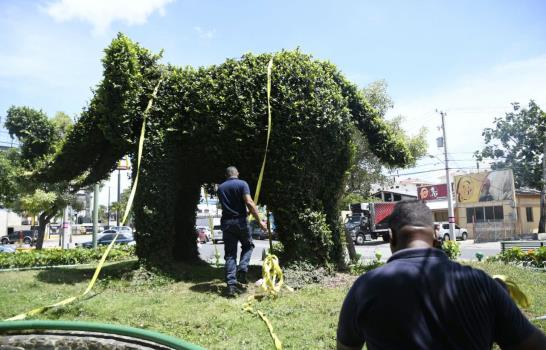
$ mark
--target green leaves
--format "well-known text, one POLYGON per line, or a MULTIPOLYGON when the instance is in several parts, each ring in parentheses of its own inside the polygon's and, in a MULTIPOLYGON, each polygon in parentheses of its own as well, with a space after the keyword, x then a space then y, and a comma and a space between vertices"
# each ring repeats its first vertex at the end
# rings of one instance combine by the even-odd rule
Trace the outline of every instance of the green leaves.
POLYGON ((499 261, 503 262, 507 264, 511 264, 527 266, 542 268, 546 266, 546 247, 540 247, 536 249, 531 249, 525 252, 519 247, 514 247, 505 250, 497 255, 492 257, 488 257, 487 261, 499 261))
POLYGON ((546 125, 546 114, 534 101, 530 101, 527 108, 523 108, 517 103, 512 103, 513 111, 508 113, 503 117, 496 118, 494 122, 496 128, 485 128, 482 134, 486 145, 481 151, 476 151, 475 155, 478 160, 493 159, 492 169, 513 168, 516 187, 542 188, 542 162, 546 125))
POLYGON ((18 195, 17 181, 18 175, 20 171, 16 165, 12 158, 18 156, 18 153, 14 150, 10 150, 6 151, 0 152, 0 205, 4 207, 10 207, 11 205, 16 199, 18 195))
MULTIPOLYGON (((106 246, 95 249, 78 248, 66 250, 58 249, 54 249, 34 250, 17 252, 14 254, 0 254, 0 269, 11 268, 35 267, 65 265, 96 263, 101 258, 106 246)), ((134 246, 119 246, 112 249, 107 257, 107 261, 120 261, 134 258, 134 246)))
POLYGON ((272 125, 270 147, 267 153, 261 201, 273 211, 289 259, 312 259, 320 264, 341 260, 341 243, 337 209, 343 190, 346 173, 350 167, 354 150, 351 138, 357 127, 367 138, 370 151, 382 162, 392 165, 407 165, 413 161, 411 148, 407 141, 399 136, 366 101, 355 85, 348 82, 334 64, 317 60, 297 50, 258 55, 246 54, 239 59, 228 59, 223 64, 195 69, 190 67, 181 68, 158 64, 159 56, 151 53, 120 33, 105 50, 103 80, 97 87, 93 98, 54 160, 41 175, 49 182, 74 181, 80 186, 104 179, 115 166, 116 161, 126 154, 134 156, 144 108, 160 74, 163 80, 149 117, 141 169, 142 175, 135 199, 135 222, 139 229, 138 255, 143 259, 160 261, 172 257, 187 259, 198 257, 194 237, 195 207, 201 185, 223 182, 225 167, 236 164, 244 180, 255 190, 265 146, 268 120, 267 107, 267 63, 273 58, 271 94, 272 125))
POLYGON ((54 192, 46 192, 41 189, 37 189, 34 193, 22 196, 20 200, 20 208, 27 213, 35 216, 44 211, 48 208, 52 206, 57 199, 58 198, 58 194, 54 192))
POLYGON ((23 159, 34 165, 36 161, 48 155, 52 150, 53 145, 55 141, 55 127, 49 120, 46 114, 40 110, 38 111, 28 107, 17 107, 13 106, 8 109, 5 125, 11 137, 15 137, 21 142, 21 152, 23 159))
POLYGON ((442 244, 442 249, 451 260, 457 260, 457 259, 461 254, 460 244, 458 242, 450 240, 444 240, 442 244))

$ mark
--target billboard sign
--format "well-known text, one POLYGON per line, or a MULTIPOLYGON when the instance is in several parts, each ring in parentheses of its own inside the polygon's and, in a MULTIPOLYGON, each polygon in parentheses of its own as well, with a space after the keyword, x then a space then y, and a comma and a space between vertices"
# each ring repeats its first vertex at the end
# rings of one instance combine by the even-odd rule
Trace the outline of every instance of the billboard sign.
POLYGON ((457 203, 472 203, 493 201, 514 200, 514 196, 515 190, 512 169, 498 171, 484 172, 455 176, 454 185, 455 183, 455 195, 457 203))
POLYGON ((427 201, 434 200, 447 199, 447 188, 446 184, 438 184, 440 185, 417 186, 417 192, 419 200, 427 201))

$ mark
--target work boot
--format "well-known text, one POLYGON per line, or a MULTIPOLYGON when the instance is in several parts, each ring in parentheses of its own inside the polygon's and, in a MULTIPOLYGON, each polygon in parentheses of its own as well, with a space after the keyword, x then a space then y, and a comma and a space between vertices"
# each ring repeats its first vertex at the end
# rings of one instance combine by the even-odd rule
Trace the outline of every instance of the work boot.
POLYGON ((238 296, 238 295, 242 293, 242 291, 235 285, 228 285, 227 293, 227 297, 230 298, 234 298, 238 296))
POLYGON ((249 284, 246 276, 246 272, 242 271, 238 271, 237 274, 237 280, 240 284, 245 285, 249 284))

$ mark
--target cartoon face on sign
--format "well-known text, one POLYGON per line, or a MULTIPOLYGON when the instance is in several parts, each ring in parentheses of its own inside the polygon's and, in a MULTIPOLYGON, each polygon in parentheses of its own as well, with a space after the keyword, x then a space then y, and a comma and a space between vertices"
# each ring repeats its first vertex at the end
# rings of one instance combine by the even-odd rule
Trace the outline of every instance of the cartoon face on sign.
POLYGON ((420 199, 422 199, 423 200, 428 198, 429 194, 428 188, 424 187, 422 189, 421 187, 420 194, 420 199))
POLYGON ((464 202, 468 201, 472 198, 473 194, 473 185, 470 179, 466 178, 460 178, 462 179, 458 182, 456 191, 457 193, 457 201, 460 202, 464 202))

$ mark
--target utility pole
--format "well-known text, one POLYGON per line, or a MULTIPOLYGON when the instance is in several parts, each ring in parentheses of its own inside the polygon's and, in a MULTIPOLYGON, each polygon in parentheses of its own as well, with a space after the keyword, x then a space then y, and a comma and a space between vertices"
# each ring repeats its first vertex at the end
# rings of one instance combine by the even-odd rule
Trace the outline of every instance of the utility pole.
MULTIPOLYGON (((540 220, 538 224, 538 233, 542 233, 546 232, 546 139, 544 139, 544 143, 542 157, 542 188, 540 192, 540 220)), ((546 130, 544 133, 544 137, 546 137, 546 130)))
MULTIPOLYGON (((108 217, 106 225, 108 229, 110 226, 110 186, 109 184, 108 191, 108 196, 107 213, 107 217, 108 217)), ((110 182, 110 179, 109 180, 110 182)))
POLYGON ((94 186, 93 205, 93 229, 92 244, 93 248, 96 248, 97 246, 98 223, 99 201, 98 202, 99 193, 99 185, 97 182, 94 186))
POLYGON ((446 182, 447 191, 448 199, 448 211, 449 231, 449 235, 451 240, 456 241, 456 238, 454 232, 455 219, 454 214, 454 210, 452 202, 452 189, 450 175, 449 170, 449 166, 447 152, 447 145, 445 125, 445 119, 446 113, 442 111, 436 111, 441 115, 442 121, 443 140, 444 156, 445 160, 446 182))
POLYGON ((60 243, 61 249, 65 249, 66 239, 68 233, 70 229, 69 221, 68 216, 68 207, 65 207, 63 211, 63 224, 60 237, 60 243))
POLYGON ((119 219, 120 213, 119 209, 120 205, 120 192, 121 192, 120 188, 121 170, 120 166, 118 166, 118 173, 117 192, 117 200, 116 219, 116 226, 118 226, 120 225, 120 221, 119 219))

